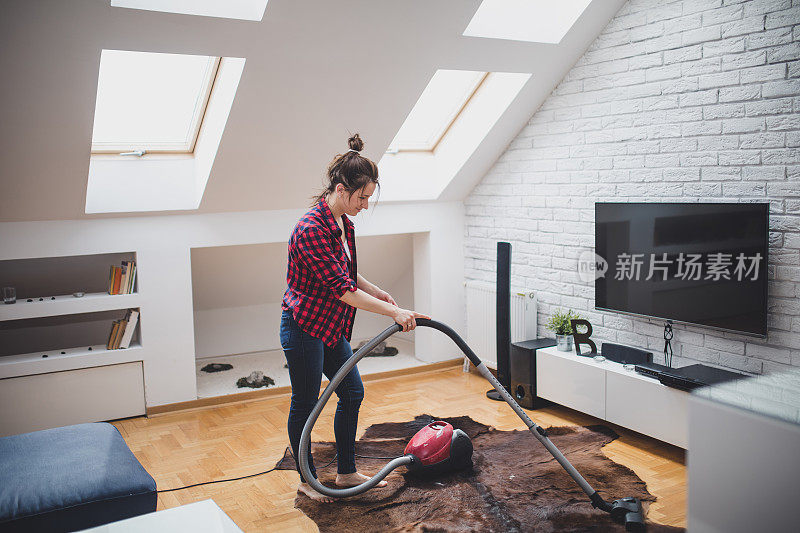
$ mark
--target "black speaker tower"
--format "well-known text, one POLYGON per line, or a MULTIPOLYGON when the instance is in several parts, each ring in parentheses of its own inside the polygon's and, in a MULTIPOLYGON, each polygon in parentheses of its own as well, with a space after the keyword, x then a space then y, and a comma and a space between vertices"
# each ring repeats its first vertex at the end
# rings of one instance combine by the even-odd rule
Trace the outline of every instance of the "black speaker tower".
MULTIPOLYGON (((508 391, 510 386, 510 360, 509 356, 511 341, 510 292, 511 264, 511 244, 507 242, 497 242, 496 315, 497 369, 497 379, 508 391)), ((486 394, 491 399, 501 401, 502 397, 494 390, 490 390, 486 394)))

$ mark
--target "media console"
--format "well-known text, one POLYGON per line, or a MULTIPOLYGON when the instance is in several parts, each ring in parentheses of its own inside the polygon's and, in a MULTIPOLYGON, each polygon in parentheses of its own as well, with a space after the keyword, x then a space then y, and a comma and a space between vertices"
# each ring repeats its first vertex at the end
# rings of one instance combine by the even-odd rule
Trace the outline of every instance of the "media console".
POLYGON ((600 362, 591 357, 578 356, 574 351, 566 352, 558 351, 556 347, 537 349, 536 354, 537 373, 536 378, 537 396, 680 447, 686 449, 688 444, 688 407, 689 393, 661 384, 657 378, 646 376, 624 368, 623 364, 607 360, 600 362))

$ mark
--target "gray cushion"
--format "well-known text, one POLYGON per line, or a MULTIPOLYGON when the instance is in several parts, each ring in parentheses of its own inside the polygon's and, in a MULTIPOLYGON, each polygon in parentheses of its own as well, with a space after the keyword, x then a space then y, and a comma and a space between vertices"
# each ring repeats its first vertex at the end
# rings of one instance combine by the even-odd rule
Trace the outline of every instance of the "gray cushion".
POLYGON ((115 427, 107 422, 75 425, 0 438, 0 531, 73 531, 155 511, 157 495, 155 482, 134 456, 115 427))

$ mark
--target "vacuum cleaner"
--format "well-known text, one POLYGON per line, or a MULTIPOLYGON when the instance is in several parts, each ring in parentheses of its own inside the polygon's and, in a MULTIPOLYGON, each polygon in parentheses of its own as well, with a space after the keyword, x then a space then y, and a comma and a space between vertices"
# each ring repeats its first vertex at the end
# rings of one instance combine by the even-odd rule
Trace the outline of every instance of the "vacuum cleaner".
MULTIPOLYGON (((403 328, 397 324, 393 324, 367 343, 345 362, 324 390, 306 422, 301 437, 299 448, 299 465, 304 478, 316 491, 329 497, 340 498, 358 495, 374 487, 391 472, 401 466, 405 466, 411 474, 430 475, 466 468, 472 465, 472 445, 468 436, 462 431, 445 422, 436 421, 423 428, 412 437, 401 456, 391 460, 371 478, 356 486, 345 488, 330 488, 322 484, 311 474, 308 458, 312 430, 325 405, 340 383, 362 358, 381 342, 403 328)), ((643 531, 645 526, 641 502, 638 498, 628 497, 608 502, 599 495, 550 440, 545 429, 533 422, 514 399, 457 333, 448 326, 434 320, 417 318, 416 325, 439 330, 451 338, 483 377, 488 380, 500 396, 505 400, 533 434, 544 446, 588 496, 592 506, 609 513, 614 520, 625 525, 627 531, 643 531)))

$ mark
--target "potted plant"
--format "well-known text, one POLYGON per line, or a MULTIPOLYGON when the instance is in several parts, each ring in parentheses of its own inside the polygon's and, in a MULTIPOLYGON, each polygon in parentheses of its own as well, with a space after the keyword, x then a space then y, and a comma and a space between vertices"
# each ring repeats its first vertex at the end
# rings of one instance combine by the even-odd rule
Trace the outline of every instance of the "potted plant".
POLYGON ((571 320, 581 318, 579 314, 574 313, 571 309, 566 312, 558 308, 546 323, 546 328, 556 333, 557 347, 558 351, 572 351, 573 347, 573 342, 571 320))

